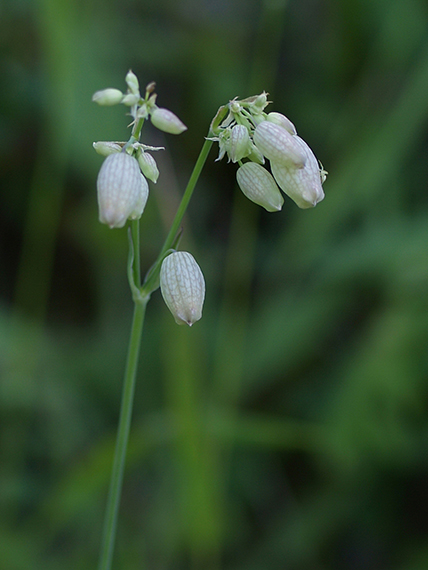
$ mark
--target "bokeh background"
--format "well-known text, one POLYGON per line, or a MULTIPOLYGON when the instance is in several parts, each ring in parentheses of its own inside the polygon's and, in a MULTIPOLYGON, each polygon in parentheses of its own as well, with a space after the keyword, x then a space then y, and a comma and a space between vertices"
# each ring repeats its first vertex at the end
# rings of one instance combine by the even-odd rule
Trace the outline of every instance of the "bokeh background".
POLYGON ((88 570, 96 567, 116 430, 132 307, 126 276, 127 231, 109 229, 97 222, 96 177, 102 159, 91 149, 94 140, 127 140, 125 107, 101 108, 91 102, 92 92, 109 86, 125 90, 124 76, 131 67, 143 85, 156 80, 159 104, 174 111, 189 127, 181 137, 165 136, 146 125, 144 142, 167 147, 157 155, 161 173, 141 222, 143 268, 148 269, 156 256, 217 108, 234 97, 270 92, 271 109, 288 115, 328 171, 325 200, 313 210, 302 211, 288 199, 281 213, 269 214, 246 200, 235 186, 235 165, 216 162, 213 148, 184 222, 182 248, 192 251, 205 273, 207 294, 203 319, 190 329, 176 326, 157 291, 148 306, 114 564, 116 570, 427 570, 428 558, 428 3, 424 0, 2 0, 0 12, 0 570, 88 570))

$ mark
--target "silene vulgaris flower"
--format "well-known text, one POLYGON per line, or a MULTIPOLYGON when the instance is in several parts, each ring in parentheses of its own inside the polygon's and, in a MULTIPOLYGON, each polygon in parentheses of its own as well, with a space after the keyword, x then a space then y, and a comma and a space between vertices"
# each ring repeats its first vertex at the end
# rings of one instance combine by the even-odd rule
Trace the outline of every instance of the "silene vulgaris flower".
POLYGON ((142 215, 147 201, 149 190, 147 181, 142 174, 137 160, 125 152, 120 152, 109 155, 104 161, 99 172, 97 182, 97 192, 100 222, 106 224, 111 228, 122 228, 128 219, 137 219, 142 215))
POLYGON ((167 306, 171 312, 177 324, 186 324, 191 326, 202 317, 202 311, 205 294, 205 282, 203 274, 198 264, 190 253, 182 251, 177 251, 168 255, 162 262, 160 274, 160 287, 162 296, 167 306))
POLYGON ((282 114, 275 112, 267 113, 263 110, 268 105, 267 94, 263 93, 258 96, 248 98, 240 101, 235 99, 219 109, 211 125, 211 130, 214 136, 210 139, 219 142, 219 161, 227 154, 229 161, 238 162, 237 181, 240 188, 247 198, 271 212, 281 210, 283 201, 280 189, 299 206, 304 209, 316 206, 325 197, 322 185, 326 178, 327 172, 323 170, 309 146, 298 135, 294 124, 282 114))

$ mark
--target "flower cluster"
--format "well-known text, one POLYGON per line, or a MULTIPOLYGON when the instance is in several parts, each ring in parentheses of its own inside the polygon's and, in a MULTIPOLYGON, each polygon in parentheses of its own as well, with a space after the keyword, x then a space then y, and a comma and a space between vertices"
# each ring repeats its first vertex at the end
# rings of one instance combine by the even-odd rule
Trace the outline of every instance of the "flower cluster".
MULTIPOLYGON (((294 124, 282 114, 274 112, 266 113, 265 109, 268 104, 267 95, 264 91, 260 95, 241 100, 235 99, 219 109, 211 124, 209 140, 219 142, 218 161, 227 155, 229 160, 239 165, 236 176, 238 184, 245 196, 270 212, 281 210, 284 200, 280 189, 301 208, 313 207, 325 197, 322 186, 327 174, 320 165, 308 145, 298 136, 294 124), (270 171, 264 166, 267 159, 270 163, 270 171)), ((143 122, 149 119, 156 128, 171 134, 180 134, 187 128, 174 113, 156 105, 155 83, 147 84, 144 97, 141 96, 137 77, 130 70, 126 76, 127 93, 110 87, 94 94, 93 101, 105 106, 120 104, 127 106, 132 117, 132 133, 128 142, 108 141, 98 141, 93 146, 98 153, 106 157, 100 169, 97 182, 99 219, 111 228, 122 228, 130 220, 140 219, 148 199, 149 189, 147 179, 156 183, 160 172, 151 151, 162 150, 139 142, 143 122)), ((170 249, 158 259, 154 267, 159 280, 152 290, 160 284, 162 296, 178 324, 192 324, 201 318, 205 292, 205 284, 202 272, 192 255, 187 252, 170 249)), ((136 284, 131 282, 131 289, 136 284)))
POLYGON ((211 131, 214 136, 209 139, 219 142, 219 161, 227 154, 229 161, 239 164, 237 175, 237 182, 244 195, 270 212, 281 210, 283 203, 283 199, 280 189, 287 195, 301 208, 312 208, 325 197, 322 186, 327 174, 320 165, 309 146, 299 137, 292 122, 282 114, 275 112, 267 113, 263 110, 268 104, 267 93, 241 100, 234 99, 219 109, 211 124, 211 131), (270 163, 271 172, 264 167, 267 158, 270 163))
MULTIPOLYGON (((109 106, 121 103, 129 107, 133 122, 132 135, 128 142, 108 141, 93 142, 94 149, 105 158, 98 175, 97 188, 100 221, 112 228, 122 228, 128 219, 133 220, 141 217, 147 201, 149 192, 148 179, 156 184, 159 172, 155 159, 149 151, 157 151, 163 148, 150 146, 139 142, 142 125, 149 118, 154 126, 167 133, 180 134, 187 128, 173 112, 156 105, 155 83, 151 83, 146 87, 145 98, 141 97, 137 78, 130 70, 126 77, 127 93, 111 88, 96 92, 92 100, 101 105, 109 106)), ((159 277, 161 292, 167 306, 178 324, 186 324, 190 326, 201 318, 205 292, 205 283, 202 271, 191 254, 187 252, 170 250, 160 262, 160 273, 159 277)))
POLYGON ((148 84, 145 91, 145 97, 143 98, 140 93, 138 80, 135 74, 130 70, 127 74, 125 80, 128 88, 126 93, 122 93, 119 89, 109 88, 96 92, 91 99, 98 104, 104 106, 112 106, 118 104, 124 104, 130 108, 130 113, 136 123, 140 119, 150 119, 153 125, 157 128, 167 133, 174 134, 179 134, 188 129, 174 113, 166 109, 158 107, 156 104, 157 93, 154 93, 155 85, 154 81, 148 84))
POLYGON ((187 128, 176 115, 167 109, 159 108, 156 104, 155 83, 150 83, 146 88, 144 99, 140 94, 138 80, 133 72, 129 71, 125 78, 128 88, 126 94, 115 88, 110 88, 94 93, 92 100, 100 105, 108 106, 123 104, 130 108, 130 114, 133 119, 133 129, 131 139, 127 142, 109 141, 101 141, 93 143, 95 150, 106 158, 100 170, 97 182, 99 213, 99 220, 112 228, 122 228, 128 219, 137 219, 142 215, 147 201, 149 190, 147 179, 156 183, 159 175, 159 171, 155 160, 150 151, 162 150, 162 147, 154 147, 138 142, 143 122, 149 118, 154 126, 165 132, 173 134, 180 134, 187 128))

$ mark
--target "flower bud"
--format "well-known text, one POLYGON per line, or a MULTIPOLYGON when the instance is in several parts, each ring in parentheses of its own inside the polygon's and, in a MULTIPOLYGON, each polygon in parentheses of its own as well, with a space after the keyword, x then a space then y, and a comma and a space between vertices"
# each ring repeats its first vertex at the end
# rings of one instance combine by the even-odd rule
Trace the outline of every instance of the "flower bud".
POLYGON ((247 107, 252 115, 260 115, 264 109, 269 103, 267 99, 268 93, 262 92, 261 94, 253 96, 248 97, 244 99, 239 102, 242 106, 247 107))
POLYGON ((230 136, 229 157, 232 162, 235 163, 241 160, 249 154, 251 150, 251 144, 249 135, 248 130, 245 126, 241 125, 235 125, 231 130, 230 136))
POLYGON ((146 95, 153 93, 156 87, 156 83, 153 81, 148 84, 147 85, 145 91, 146 91, 146 95))
POLYGON ((187 252, 178 251, 170 254, 163 260, 160 272, 160 286, 162 295, 165 302, 174 317, 177 324, 187 324, 190 326, 201 318, 205 292, 205 283, 202 271, 191 254, 187 252))
POLYGON ((134 217, 137 210, 141 209, 142 195, 143 190, 142 185, 142 176, 136 159, 124 152, 112 154, 105 159, 98 174, 97 184, 99 211, 99 219, 101 223, 105 223, 111 228, 120 228, 124 226, 126 221, 131 215, 134 217))
POLYGON ((106 157, 110 155, 122 151, 122 146, 118 143, 111 141, 98 141, 93 143, 93 146, 96 152, 101 155, 106 157))
POLYGON ((151 121, 154 126, 160 130, 167 133, 174 134, 179 134, 188 129, 175 114, 168 110, 163 108, 156 107, 151 113, 151 121))
POLYGON ((125 78, 125 80, 130 91, 132 93, 139 96, 140 98, 139 88, 139 84, 138 79, 134 73, 130 70, 129 70, 125 78))
POLYGON ((102 106, 112 106, 117 104, 121 102, 123 97, 123 93, 119 90, 114 88, 106 88, 108 89, 101 90, 94 93, 92 97, 92 101, 102 106))
POLYGON ((313 207, 324 198, 322 183, 325 179, 326 175, 324 170, 320 170, 318 162, 309 146, 299 137, 295 136, 296 141, 299 145, 306 156, 306 160, 304 168, 298 169, 292 168, 288 168, 282 163, 271 161, 271 168, 273 176, 281 189, 301 208, 308 208, 313 207))
POLYGON ((140 99, 140 94, 129 93, 123 96, 122 103, 125 105, 130 107, 134 105, 139 104, 138 103, 140 99))
POLYGON ((264 156, 270 160, 289 167, 301 168, 305 165, 306 155, 302 150, 300 146, 296 141, 296 137, 292 135, 284 128, 270 121, 264 121, 257 125, 253 136, 254 142, 264 156))
POLYGON ((264 92, 257 96, 252 104, 252 111, 256 114, 260 114, 268 104, 267 97, 268 93, 264 92))
POLYGON ((292 135, 296 135, 297 133, 296 129, 293 123, 286 117, 282 114, 277 112, 272 112, 267 115, 266 120, 282 127, 286 130, 292 135))
POLYGON ((146 152, 139 152, 137 159, 142 172, 143 172, 144 176, 153 182, 156 183, 159 175, 159 171, 155 160, 153 156, 146 152))
POLYGON ((272 175, 261 165, 253 162, 246 162, 237 170, 237 181, 240 188, 246 197, 255 203, 265 208, 268 212, 272 212, 281 210, 284 200, 272 175))
POLYGON ((140 172, 140 192, 137 200, 134 207, 133 211, 129 214, 129 219, 139 219, 144 211, 148 199, 149 191, 149 187, 147 181, 144 176, 140 172))

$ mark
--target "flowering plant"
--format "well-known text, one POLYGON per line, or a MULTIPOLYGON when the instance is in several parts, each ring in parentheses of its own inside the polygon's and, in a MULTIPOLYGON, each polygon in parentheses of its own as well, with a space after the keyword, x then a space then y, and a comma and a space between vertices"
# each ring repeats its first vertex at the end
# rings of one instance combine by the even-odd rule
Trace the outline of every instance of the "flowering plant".
POLYGON ((139 223, 149 198, 149 181, 156 183, 160 174, 152 153, 163 149, 139 142, 144 122, 149 119, 155 127, 167 133, 178 135, 188 129, 176 115, 169 110, 156 106, 155 83, 149 83, 141 97, 138 79, 130 70, 126 76, 127 92, 123 93, 118 89, 110 88, 94 93, 93 101, 104 106, 122 104, 130 108, 132 132, 128 142, 102 141, 94 143, 95 150, 105 158, 98 175, 97 190, 100 222, 112 228, 122 228, 129 221, 128 279, 134 303, 134 313, 125 372, 122 403, 106 515, 99 570, 109 570, 111 565, 133 401, 134 389, 145 310, 152 293, 160 287, 162 296, 177 324, 192 325, 201 318, 205 292, 205 283, 202 271, 193 256, 189 252, 178 251, 181 222, 213 143, 219 143, 218 161, 227 155, 229 162, 238 163, 236 175, 238 185, 247 198, 271 212, 281 210, 284 202, 280 189, 301 208, 312 208, 324 198, 322 186, 327 174, 317 160, 308 145, 298 136, 294 124, 281 113, 265 113, 268 102, 266 93, 240 100, 235 99, 220 107, 213 120, 168 234, 156 260, 141 283, 140 262, 139 223), (270 171, 264 166, 270 161, 270 171))

